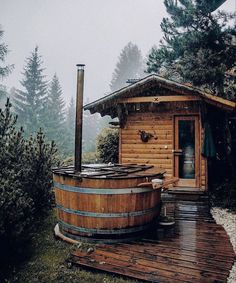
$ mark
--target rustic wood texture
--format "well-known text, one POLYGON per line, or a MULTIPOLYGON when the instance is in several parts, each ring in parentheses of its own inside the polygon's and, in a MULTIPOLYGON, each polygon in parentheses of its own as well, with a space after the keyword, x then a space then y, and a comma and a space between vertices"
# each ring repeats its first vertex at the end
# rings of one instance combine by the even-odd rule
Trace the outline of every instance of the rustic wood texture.
POLYGON ((196 96, 178 95, 172 95, 160 96, 156 95, 158 96, 151 96, 137 97, 125 98, 118 100, 118 103, 148 103, 146 102, 153 103, 167 102, 186 101, 198 101, 202 100, 200 98, 196 96))
MULTIPOLYGON (((155 207, 160 201, 160 193, 158 190, 140 194, 131 193, 133 194, 119 195, 96 195, 82 194, 70 192, 67 192, 56 189, 56 203, 64 207, 77 211, 100 213, 128 213, 138 211, 143 211, 155 207)), ((157 211, 152 211, 146 214, 132 217, 111 217, 113 218, 84 216, 73 214, 59 210, 58 211, 58 215, 59 219, 67 223, 78 227, 104 229, 112 229, 123 228, 141 225, 151 222, 157 214, 157 211)))
MULTIPOLYGON (((75 264, 80 266, 125 276, 143 281, 165 283, 176 282, 193 282, 197 283, 218 282, 227 282, 227 278, 235 258, 234 252, 228 236, 223 227, 215 223, 210 214, 207 203, 203 202, 182 201, 178 201, 175 206, 175 211, 170 211, 174 208, 174 203, 169 204, 170 213, 174 213, 176 221, 174 234, 169 232, 159 237, 161 230, 157 230, 157 237, 144 239, 127 243, 108 245, 98 245, 93 253, 88 254, 79 250, 73 251, 71 255, 71 261, 75 264)), ((156 234, 155 227, 152 234, 156 234)))
POLYGON ((121 162, 124 163, 134 162, 135 159, 137 163, 144 163, 151 164, 157 167, 165 169, 168 175, 172 174, 173 163, 172 158, 172 151, 173 147, 172 140, 173 133, 172 124, 172 119, 171 115, 165 115, 161 117, 152 113, 135 113, 128 116, 126 124, 124 128, 121 132, 122 135, 121 140, 121 162), (143 143, 138 132, 140 130, 144 130, 147 132, 152 134, 154 136, 147 143, 143 143))
POLYGON ((92 178, 81 178, 80 176, 73 173, 68 174, 60 173, 55 173, 54 171, 53 177, 53 181, 58 183, 76 187, 95 188, 110 188, 114 189, 125 188, 129 188, 136 187, 139 183, 144 182, 148 179, 151 179, 160 174, 161 175, 165 173, 165 170, 154 167, 156 168, 151 168, 142 172, 136 172, 132 174, 128 174, 120 178, 109 178, 109 176, 105 176, 104 172, 104 177, 92 178))
POLYGON ((203 134, 203 130, 201 124, 200 106, 195 102, 195 104, 186 102, 173 102, 160 108, 156 111, 152 112, 139 112, 129 113, 126 124, 120 131, 120 143, 119 162, 124 164, 127 163, 134 163, 150 164, 163 169, 166 171, 166 176, 171 177, 176 176, 176 160, 173 152, 175 148, 176 140, 176 130, 175 123, 176 117, 199 117, 196 121, 196 147, 198 148, 196 156, 196 181, 192 182, 193 186, 198 187, 205 191, 207 184, 207 172, 206 159, 200 155, 203 134), (144 131, 153 135, 153 137, 147 142, 142 142, 140 136, 139 131, 144 131))
MULTIPOLYGON (((140 176, 135 178, 117 179, 116 180, 103 178, 104 179, 95 179, 85 178, 77 179, 70 176, 65 176, 54 173, 54 187, 57 209, 58 219, 66 224, 81 228, 90 229, 103 229, 107 230, 116 229, 127 229, 140 226, 144 226, 152 222, 160 214, 160 190, 152 190, 154 189, 145 190, 145 188, 138 188, 138 184, 146 181, 148 172, 161 172, 163 171, 151 168, 142 172, 137 172, 129 175, 137 174, 140 176), (129 189, 129 193, 122 193, 122 189, 126 190, 129 189), (108 195, 106 189, 110 190, 108 195), (135 186, 138 190, 138 192, 135 191, 135 186), (96 189, 96 192, 90 193, 96 189), (81 191, 76 191, 77 188, 81 191)), ((83 233, 74 231, 68 228, 66 232, 77 235, 86 235, 83 233)))

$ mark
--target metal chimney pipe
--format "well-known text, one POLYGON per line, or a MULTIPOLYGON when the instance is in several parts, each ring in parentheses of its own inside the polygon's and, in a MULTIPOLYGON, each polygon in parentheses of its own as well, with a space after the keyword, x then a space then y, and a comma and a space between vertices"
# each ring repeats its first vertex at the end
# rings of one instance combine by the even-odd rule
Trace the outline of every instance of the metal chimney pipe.
POLYGON ((82 166, 82 131, 83 111, 83 99, 84 79, 84 64, 77 64, 77 81, 76 102, 76 113, 75 134, 75 159, 74 164, 75 168, 75 172, 81 172, 82 166))

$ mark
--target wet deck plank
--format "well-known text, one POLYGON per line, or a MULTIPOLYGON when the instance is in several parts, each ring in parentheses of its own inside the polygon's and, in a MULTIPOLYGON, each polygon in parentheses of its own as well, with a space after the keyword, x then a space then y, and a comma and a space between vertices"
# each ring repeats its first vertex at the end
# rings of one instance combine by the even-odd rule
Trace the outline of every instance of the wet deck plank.
POLYGON ((176 221, 175 230, 171 235, 158 236, 159 232, 155 233, 157 236, 128 243, 98 245, 94 252, 90 254, 77 250, 73 251, 71 255, 72 262, 82 267, 86 267, 115 274, 121 275, 147 282, 195 282, 199 283, 210 282, 226 282, 231 268, 234 262, 235 256, 233 249, 228 236, 222 226, 216 224, 210 214, 208 206, 206 202, 179 201, 174 205, 170 206, 169 213, 175 216, 176 221), (171 207, 176 209, 171 211, 171 207))

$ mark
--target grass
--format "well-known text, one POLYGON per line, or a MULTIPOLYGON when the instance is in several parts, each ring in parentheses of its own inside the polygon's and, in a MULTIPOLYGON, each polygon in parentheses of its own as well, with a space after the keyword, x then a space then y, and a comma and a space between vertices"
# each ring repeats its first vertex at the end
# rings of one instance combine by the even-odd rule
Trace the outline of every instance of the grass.
POLYGON ((33 239, 31 247, 31 256, 24 262, 9 274, 8 279, 5 279, 5 283, 72 283, 135 283, 135 281, 103 273, 92 271, 87 271, 78 267, 69 265, 66 261, 69 257, 70 252, 73 246, 55 238, 53 232, 54 227, 56 223, 56 218, 54 213, 51 213, 41 226, 37 234, 33 239))

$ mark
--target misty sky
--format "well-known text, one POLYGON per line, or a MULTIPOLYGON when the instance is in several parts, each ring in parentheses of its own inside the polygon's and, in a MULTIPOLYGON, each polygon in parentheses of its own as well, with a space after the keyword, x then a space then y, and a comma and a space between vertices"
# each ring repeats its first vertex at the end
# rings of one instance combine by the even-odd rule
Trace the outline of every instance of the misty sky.
MULTIPOLYGON (((7 58, 7 62, 15 64, 15 68, 11 75, 2 82, 9 87, 20 87, 19 81, 23 78, 21 73, 25 64, 25 58, 30 56, 30 52, 38 45, 39 51, 43 58, 46 76, 49 81, 56 71, 59 78, 67 103, 71 96, 75 97, 76 79, 76 63, 86 63, 85 74, 85 96, 91 101, 102 96, 109 91, 109 84, 121 49, 130 41, 137 44, 145 57, 153 45, 158 43, 162 36, 160 26, 162 18, 166 15, 163 0, 47 0, 0 0, 0 24, 5 33, 3 39, 11 51, 7 58)), ((235 11, 236 0, 228 0, 221 8, 231 12, 235 11)))

